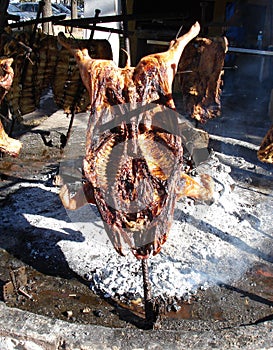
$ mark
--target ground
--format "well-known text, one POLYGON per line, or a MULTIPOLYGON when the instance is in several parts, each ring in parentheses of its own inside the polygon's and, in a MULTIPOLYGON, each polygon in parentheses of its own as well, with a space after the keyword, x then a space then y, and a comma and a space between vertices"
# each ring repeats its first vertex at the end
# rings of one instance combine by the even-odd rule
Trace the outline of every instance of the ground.
MULTIPOLYGON (((259 82, 256 70, 246 71, 247 59, 236 71, 226 71, 222 100, 222 116, 199 127, 210 133, 209 152, 212 158, 212 168, 217 169, 219 182, 227 180, 224 196, 211 206, 195 205, 190 201, 182 201, 176 208, 175 219, 169 239, 159 256, 151 259, 150 267, 153 293, 166 304, 166 312, 161 315, 160 329, 185 332, 231 329, 240 326, 255 326, 273 319, 273 252, 272 239, 273 165, 258 162, 256 153, 262 139, 272 122, 267 112, 272 84, 267 80, 259 82)), ((101 234, 103 227, 95 210, 90 214, 93 222, 86 221, 86 212, 74 215, 63 208, 58 196, 59 188, 54 185, 54 178, 60 169, 65 171, 64 157, 71 156, 71 151, 61 150, 61 143, 66 132, 69 120, 61 111, 55 110, 50 98, 45 100, 39 111, 28 116, 15 128, 14 137, 20 138, 24 145, 21 155, 16 159, 4 155, 0 161, 1 184, 1 206, 0 267, 2 298, 6 305, 75 324, 90 324, 122 329, 139 329, 146 328, 143 321, 142 288, 140 281, 138 262, 130 255, 122 260, 110 245, 93 242, 91 233, 101 234), (23 281, 23 292, 16 292, 10 281, 18 269, 23 281)), ((85 123, 86 114, 77 117, 78 127, 85 123)), ((250 336, 245 338, 245 348, 256 340, 250 336)), ((179 110, 180 98, 177 94, 176 99, 179 110)), ((77 172, 77 161, 71 168, 77 172)), ((74 160, 79 155, 73 154, 74 160)))

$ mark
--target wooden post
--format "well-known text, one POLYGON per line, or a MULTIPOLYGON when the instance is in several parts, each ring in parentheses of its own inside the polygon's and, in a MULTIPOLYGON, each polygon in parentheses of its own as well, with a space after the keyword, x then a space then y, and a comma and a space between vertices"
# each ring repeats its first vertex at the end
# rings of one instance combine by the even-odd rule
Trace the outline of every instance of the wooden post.
MULTIPOLYGON (((71 19, 77 19, 77 0, 71 0, 71 19)), ((71 33, 73 33, 74 29, 72 25, 71 29, 71 33)))
MULTIPOLYGON (((52 16, 52 13, 51 0, 45 0, 39 2, 39 9, 37 15, 37 19, 41 18, 40 17, 40 14, 42 11, 43 17, 48 17, 52 16)), ((53 34, 53 31, 52 22, 46 22, 45 24, 44 22, 42 26, 44 34, 45 33, 51 35, 53 34)))

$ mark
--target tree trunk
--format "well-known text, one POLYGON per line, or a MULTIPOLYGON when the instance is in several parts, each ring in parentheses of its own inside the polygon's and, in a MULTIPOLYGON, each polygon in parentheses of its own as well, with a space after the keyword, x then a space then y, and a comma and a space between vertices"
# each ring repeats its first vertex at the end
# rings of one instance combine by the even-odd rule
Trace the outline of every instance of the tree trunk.
MULTIPOLYGON (((52 16, 52 13, 51 0, 44 0, 44 4, 45 3, 43 7, 43 12, 42 10, 43 17, 48 17, 52 16)), ((43 23, 43 31, 44 33, 52 35, 53 33, 52 22, 45 22, 47 23, 43 23)))

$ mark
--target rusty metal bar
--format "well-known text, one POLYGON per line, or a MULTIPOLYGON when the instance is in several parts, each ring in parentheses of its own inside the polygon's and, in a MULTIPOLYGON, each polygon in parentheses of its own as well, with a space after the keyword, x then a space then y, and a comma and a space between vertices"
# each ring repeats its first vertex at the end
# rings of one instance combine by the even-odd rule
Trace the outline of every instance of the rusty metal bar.
POLYGON ((260 50, 256 49, 241 48, 235 47, 228 47, 228 52, 240 53, 245 54, 252 54, 266 56, 273 56, 273 51, 260 50))
POLYGON ((38 23, 38 24, 42 23, 51 22, 55 23, 64 20, 66 17, 66 15, 55 15, 57 16, 53 16, 41 18, 38 20, 35 19, 27 21, 23 21, 15 23, 12 23, 8 25, 11 28, 23 27, 31 25, 38 23))
POLYGON ((141 260, 142 264, 143 282, 144 294, 144 298, 146 302, 146 300, 150 300, 152 299, 151 290, 151 285, 149 279, 148 263, 148 259, 143 259, 141 260))
POLYGON ((144 21, 142 20, 150 21, 155 19, 168 20, 180 20, 180 22, 184 18, 182 14, 177 13, 175 14, 169 14, 165 16, 161 14, 156 14, 152 16, 150 14, 148 15, 144 14, 140 15, 131 14, 123 15, 125 14, 117 15, 101 16, 97 18, 91 17, 80 18, 78 19, 65 20, 57 24, 68 26, 78 26, 91 24, 96 23, 118 22, 131 21, 144 21))
MULTIPOLYGON (((95 29, 97 31, 99 31, 111 33, 124 34, 124 31, 121 29, 119 29, 107 27, 96 26, 95 29)), ((87 29, 92 30, 93 26, 94 25, 81 25, 80 28, 85 29, 87 29)), ((131 31, 130 31, 127 33, 131 35, 134 33, 131 31)), ((62 23, 61 25, 63 25, 62 23)), ((78 27, 77 25, 76 27, 78 27)))
POLYGON ((153 328, 154 325, 156 321, 157 317, 154 307, 155 307, 152 297, 151 286, 149 278, 149 276, 148 259, 142 259, 141 262, 142 266, 143 282, 144 295, 145 315, 145 319, 147 328, 153 328))

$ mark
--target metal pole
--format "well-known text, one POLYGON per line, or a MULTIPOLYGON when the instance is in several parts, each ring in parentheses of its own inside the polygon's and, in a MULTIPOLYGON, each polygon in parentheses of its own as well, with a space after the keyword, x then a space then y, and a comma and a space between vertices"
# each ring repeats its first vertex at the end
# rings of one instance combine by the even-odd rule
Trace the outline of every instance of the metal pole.
POLYGON ((149 278, 148 263, 148 259, 142 259, 141 263, 142 263, 143 283, 144 294, 145 314, 145 318, 147 323, 147 327, 152 328, 156 321, 156 316, 157 316, 154 310, 154 304, 152 299, 151 286, 149 278))
POLYGON ((150 300, 152 299, 151 290, 151 285, 149 279, 148 263, 148 259, 142 259, 142 266, 143 280, 144 296, 145 302, 146 300, 150 300))
MULTIPOLYGON (((90 38, 89 38, 90 40, 93 39, 96 26, 96 23, 94 23, 92 27, 91 33, 90 34, 90 38)), ((95 9, 95 14, 94 18, 98 18, 101 11, 100 9, 95 9)))
POLYGON ((121 0, 122 14, 124 16, 123 25, 124 35, 123 33, 124 38, 124 42, 125 50, 127 53, 128 54, 127 63, 130 67, 131 63, 130 50, 130 42, 128 32, 128 22, 126 18, 127 17, 127 13, 126 0, 121 0))

